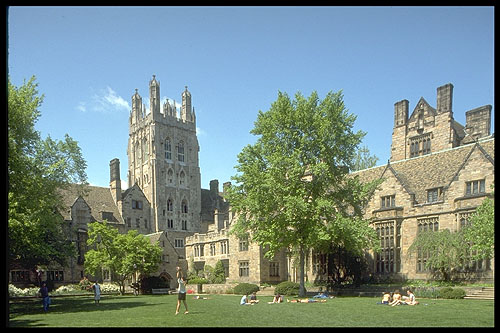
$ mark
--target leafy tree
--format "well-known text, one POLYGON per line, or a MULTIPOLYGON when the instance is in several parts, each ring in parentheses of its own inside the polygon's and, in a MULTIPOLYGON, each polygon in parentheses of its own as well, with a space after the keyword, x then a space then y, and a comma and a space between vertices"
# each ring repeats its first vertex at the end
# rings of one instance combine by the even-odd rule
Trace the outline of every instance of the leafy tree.
POLYGON ((486 198, 471 217, 470 220, 470 225, 464 229, 465 239, 470 246, 471 259, 478 260, 492 258, 494 253, 494 202, 491 198, 486 198))
POLYGON ((63 266, 68 257, 76 255, 75 245, 68 242, 63 229, 63 218, 57 211, 62 208, 61 190, 70 183, 78 183, 82 184, 86 182, 86 164, 76 141, 66 134, 64 140, 42 139, 39 132, 35 130, 35 124, 41 114, 39 110, 43 100, 43 95, 38 95, 37 84, 34 76, 20 87, 14 86, 8 78, 8 243, 8 256, 10 269, 17 266, 27 267, 36 272, 37 267, 57 263, 63 266))
POLYGON ((462 232, 452 232, 448 229, 444 229, 439 231, 424 231, 419 233, 408 250, 410 257, 417 255, 426 257, 425 267, 445 281, 449 281, 453 278, 453 274, 463 267, 464 263, 467 259, 467 247, 462 232))
POLYGON ((214 269, 212 283, 221 284, 226 282, 225 273, 225 271, 223 263, 220 259, 216 264, 214 269))
POLYGON ((107 225, 107 223, 92 222, 88 226, 88 231, 89 237, 86 244, 90 247, 96 247, 87 252, 85 258, 85 269, 87 273, 95 276, 104 268, 108 269, 119 285, 122 296, 125 290, 125 280, 129 279, 137 272, 144 274, 149 274, 156 271, 161 260, 161 256, 162 250, 158 245, 150 243, 149 239, 135 230, 131 230, 126 234, 120 234, 116 228, 107 225))
POLYGON ((363 147, 358 148, 352 162, 353 165, 351 171, 355 171, 362 170, 376 166, 377 161, 378 162, 379 158, 375 155, 371 156, 369 150, 367 146, 361 146, 363 147))
POLYGON ((252 134, 260 136, 255 144, 245 146, 238 156, 237 175, 232 177, 235 182, 228 191, 232 208, 239 216, 231 232, 241 237, 249 230, 253 241, 267 249, 266 257, 272 257, 281 249, 291 249, 299 259, 300 285, 299 295, 304 297, 304 268, 306 251, 313 248, 328 248, 332 242, 356 254, 376 244, 376 233, 362 217, 362 210, 377 183, 362 184, 357 177, 348 176, 357 147, 365 133, 361 131, 353 132, 352 128, 356 117, 346 111, 341 92, 328 94, 322 101, 314 91, 307 100, 298 92, 293 100, 285 93, 279 92, 278 97, 267 112, 259 111, 252 134))

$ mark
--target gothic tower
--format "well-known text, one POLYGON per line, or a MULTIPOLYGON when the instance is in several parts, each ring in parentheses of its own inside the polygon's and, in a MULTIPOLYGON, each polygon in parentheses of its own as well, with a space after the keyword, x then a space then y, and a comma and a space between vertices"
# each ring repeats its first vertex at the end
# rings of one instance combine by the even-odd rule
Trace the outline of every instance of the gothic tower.
POLYGON ((175 108, 175 100, 172 105, 167 99, 161 111, 160 84, 154 76, 149 83, 150 109, 147 114, 137 90, 132 97, 132 109, 130 113, 130 119, 129 139, 127 152, 128 158, 128 187, 138 184, 151 204, 153 231, 167 231, 167 237, 180 253, 184 253, 184 237, 200 231, 201 221, 201 180, 198 155, 199 147, 196 132, 196 121, 191 102, 191 95, 186 86, 182 96, 181 117, 177 119, 177 112, 175 108))

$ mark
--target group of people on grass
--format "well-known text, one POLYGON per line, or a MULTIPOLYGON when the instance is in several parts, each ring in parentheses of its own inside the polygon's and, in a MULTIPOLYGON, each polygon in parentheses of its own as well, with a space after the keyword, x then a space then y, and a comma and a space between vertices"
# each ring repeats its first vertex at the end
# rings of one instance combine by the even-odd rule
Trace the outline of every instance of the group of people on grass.
POLYGON ((407 294, 406 296, 402 296, 399 291, 400 290, 396 290, 394 293, 384 292, 383 294, 382 301, 377 303, 378 304, 388 305, 392 306, 403 305, 416 305, 420 303, 416 300, 414 293, 409 289, 407 290, 407 294))

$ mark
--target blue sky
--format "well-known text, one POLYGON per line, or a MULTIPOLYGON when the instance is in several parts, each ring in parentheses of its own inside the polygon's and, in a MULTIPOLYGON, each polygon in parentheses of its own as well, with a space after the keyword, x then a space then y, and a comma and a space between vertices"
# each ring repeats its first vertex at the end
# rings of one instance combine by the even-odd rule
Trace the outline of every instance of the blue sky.
POLYGON ((345 105, 357 118, 354 129, 367 132, 363 142, 379 160, 378 165, 385 164, 389 158, 394 116, 394 103, 403 99, 409 100, 410 113, 422 96, 436 108, 436 88, 447 83, 454 84, 453 111, 455 120, 465 126, 465 111, 488 104, 492 105, 492 134, 494 130, 494 7, 9 7, 8 20, 8 73, 14 85, 20 86, 34 74, 45 98, 40 110, 42 114, 35 127, 44 136, 62 140, 66 132, 78 142, 88 166, 87 171, 89 184, 109 187, 109 161, 119 157, 121 164, 121 178, 126 181, 127 163, 128 121, 132 96, 137 88, 144 100, 149 96, 148 85, 153 73, 160 83, 161 97, 180 102, 184 86, 188 86, 196 112, 202 188, 209 188, 209 181, 217 178, 221 185, 236 173, 237 156, 244 146, 255 142, 256 137, 250 134, 259 110, 267 111, 280 90, 292 96, 299 91, 306 97, 316 90, 322 99, 330 91, 343 91, 345 105))

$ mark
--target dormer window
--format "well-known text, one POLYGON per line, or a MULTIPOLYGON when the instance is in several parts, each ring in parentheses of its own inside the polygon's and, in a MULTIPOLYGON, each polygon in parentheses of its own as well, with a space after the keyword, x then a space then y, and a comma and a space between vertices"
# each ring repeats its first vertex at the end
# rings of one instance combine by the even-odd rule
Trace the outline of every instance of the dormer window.
POLYGON ((440 188, 436 188, 427 190, 427 202, 429 203, 436 202, 442 199, 442 195, 443 191, 441 186, 440 188))

